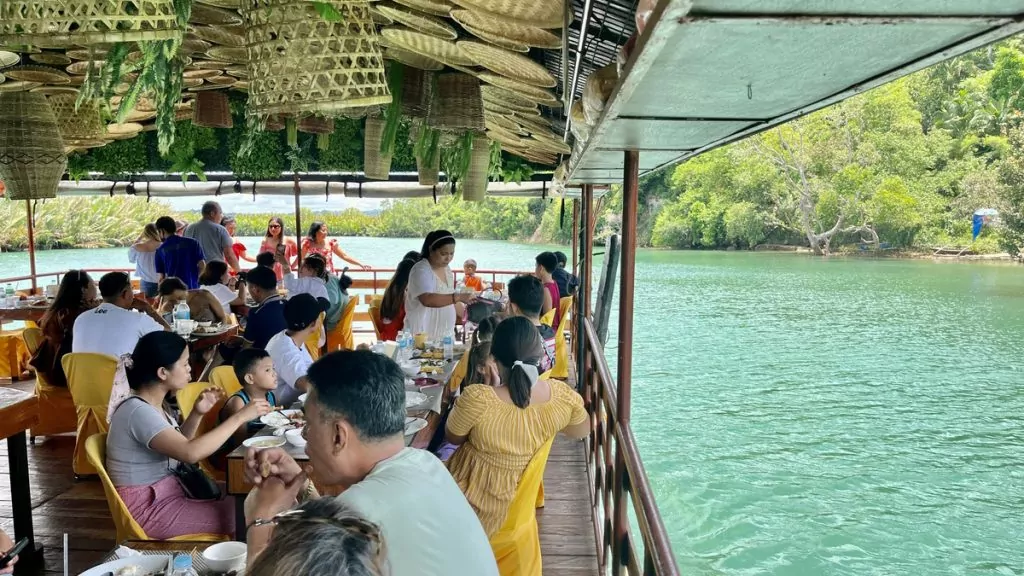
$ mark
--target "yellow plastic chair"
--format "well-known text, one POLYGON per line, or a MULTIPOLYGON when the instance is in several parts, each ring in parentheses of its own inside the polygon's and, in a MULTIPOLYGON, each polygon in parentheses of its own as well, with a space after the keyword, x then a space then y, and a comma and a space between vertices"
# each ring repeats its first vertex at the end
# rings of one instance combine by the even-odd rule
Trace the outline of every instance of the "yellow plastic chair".
POLYGON ((379 305, 370 304, 369 313, 377 341, 383 341, 381 328, 382 324, 380 309, 379 305))
POLYGON ((569 314, 562 314, 559 325, 555 331, 555 360, 554 365, 550 371, 549 377, 561 380, 567 380, 569 373, 569 362, 568 347, 566 339, 565 332, 568 327, 569 314))
MULTIPOLYGON (((196 400, 203 390, 211 387, 211 383, 203 382, 195 382, 188 385, 176 393, 179 408, 183 420, 188 418, 194 406, 196 400)), ((204 415, 196 432, 196 437, 202 436, 218 425, 218 416, 226 401, 226 397, 218 401, 210 411, 204 415)), ((214 479, 221 482, 225 481, 225 474, 219 470, 206 458, 199 463, 206 473, 214 479)))
POLYGON ((307 338, 306 345, 308 352, 314 361, 318 360, 321 355, 320 336, 325 317, 325 313, 321 312, 316 322, 316 330, 307 338))
MULTIPOLYGON (((36 379, 35 392, 39 400, 39 415, 37 424, 31 428, 31 437, 56 435, 76 431, 77 427, 77 414, 71 394, 67 388, 51 385, 43 374, 36 372, 36 379)), ((30 357, 34 357, 45 340, 41 330, 36 327, 25 328, 23 338, 30 357)))
POLYGON ((344 309, 340 320, 333 330, 327 333, 327 351, 331 352, 343 349, 352 351, 355 347, 354 342, 353 324, 355 312, 355 308, 358 301, 357 297, 350 297, 344 309))
POLYGON ((23 339, 23 329, 0 331, 0 378, 8 378, 18 381, 29 368, 29 361, 31 357, 23 339))
MULTIPOLYGON (((559 318, 563 319, 570 313, 574 301, 573 296, 568 296, 560 299, 558 307, 559 311, 559 318)), ((561 319, 560 322, 561 325, 561 319)))
POLYGON ((543 315, 541 316, 540 320, 541 324, 551 327, 554 317, 556 310, 553 306, 553 308, 543 315))
POLYGON ((470 354, 468 350, 460 359, 458 363, 454 369, 449 381, 450 392, 458 391, 467 374, 470 354))
POLYGON ((74 452, 73 467, 74 473, 79 476, 92 475, 97 473, 86 457, 84 443, 93 434, 106 433, 108 429, 107 414, 115 374, 117 367, 117 359, 103 354, 83 353, 69 353, 62 358, 62 363, 68 382, 68 387, 76 409, 77 417, 77 438, 74 452))
POLYGON ((515 497, 511 503, 504 521, 500 529, 490 537, 490 543, 498 564, 499 572, 502 576, 542 576, 542 562, 538 527, 536 519, 536 502, 550 450, 553 442, 553 438, 539 448, 532 458, 519 481, 515 497))
MULTIPOLYGON (((111 515, 114 521, 116 529, 116 542, 122 542, 128 540, 152 540, 135 520, 121 498, 105 469, 106 443, 107 433, 100 433, 89 436, 85 442, 85 452, 91 465, 95 468, 101 479, 111 515)), ((221 541, 230 540, 230 536, 213 534, 191 534, 171 538, 170 541, 221 541)))
POLYGON ((211 387, 211 384, 207 382, 194 382, 187 385, 176 393, 177 403, 183 419, 187 419, 195 403, 201 392, 207 388, 211 387))
POLYGON ((210 374, 210 383, 223 389, 226 397, 232 395, 242 389, 242 385, 238 380, 233 368, 231 365, 224 365, 213 369, 210 374))

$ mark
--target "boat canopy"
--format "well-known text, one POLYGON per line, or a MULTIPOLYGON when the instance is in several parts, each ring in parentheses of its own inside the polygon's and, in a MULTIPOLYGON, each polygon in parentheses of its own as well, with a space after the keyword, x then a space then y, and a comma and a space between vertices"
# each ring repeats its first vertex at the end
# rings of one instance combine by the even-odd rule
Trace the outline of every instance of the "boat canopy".
POLYGON ((641 175, 765 130, 913 72, 1020 32, 1024 27, 1024 0, 671 0, 658 2, 626 63, 617 84, 587 142, 574 151, 569 164, 569 183, 610 183, 623 181, 624 150, 638 150, 641 175))

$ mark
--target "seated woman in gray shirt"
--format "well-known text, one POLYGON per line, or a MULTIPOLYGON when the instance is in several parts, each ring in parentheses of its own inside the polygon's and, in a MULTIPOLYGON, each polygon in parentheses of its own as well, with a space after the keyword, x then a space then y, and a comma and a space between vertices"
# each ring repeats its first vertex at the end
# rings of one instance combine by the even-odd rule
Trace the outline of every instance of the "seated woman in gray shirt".
POLYGON ((173 332, 159 331, 143 336, 135 348, 125 374, 134 393, 117 407, 111 418, 107 441, 106 469, 119 494, 130 512, 150 538, 161 540, 188 534, 219 534, 234 535, 234 500, 230 499, 200 501, 189 499, 172 471, 181 462, 195 463, 213 454, 239 427, 272 410, 265 399, 256 399, 207 434, 195 436, 202 417, 212 409, 223 394, 218 387, 207 389, 197 399, 189 416, 180 426, 170 415, 164 401, 167 395, 182 389, 189 383, 191 375, 187 342, 173 332))

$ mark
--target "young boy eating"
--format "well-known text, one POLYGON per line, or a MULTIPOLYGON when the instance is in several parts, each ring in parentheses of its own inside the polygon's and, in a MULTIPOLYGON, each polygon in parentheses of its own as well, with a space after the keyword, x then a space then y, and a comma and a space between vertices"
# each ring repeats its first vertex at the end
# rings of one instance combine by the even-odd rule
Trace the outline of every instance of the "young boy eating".
MULTIPOLYGON (((220 418, 222 422, 248 404, 255 398, 265 398, 272 406, 276 406, 276 399, 273 391, 277 388, 277 375, 269 354, 266 350, 255 348, 248 348, 239 351, 235 356, 233 363, 234 372, 242 386, 241 390, 229 397, 220 413, 220 418)), ((248 423, 244 432, 248 435, 263 425, 257 419, 248 423)))

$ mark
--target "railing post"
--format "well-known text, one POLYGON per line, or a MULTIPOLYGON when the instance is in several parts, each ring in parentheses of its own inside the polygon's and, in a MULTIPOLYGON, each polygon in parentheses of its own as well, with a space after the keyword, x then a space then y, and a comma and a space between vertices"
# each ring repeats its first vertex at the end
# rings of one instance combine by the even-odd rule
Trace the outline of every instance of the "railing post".
MULTIPOLYGON (((620 303, 618 330, 616 428, 620 429, 629 426, 631 405, 631 374, 633 335, 633 311, 638 195, 639 155, 636 150, 624 152, 623 207, 621 228, 620 303)), ((624 450, 620 435, 616 434, 615 483, 613 499, 614 503, 612 569, 613 576, 622 575, 625 565, 623 548, 629 541, 629 527, 627 511, 627 483, 624 450)))
POLYGON ((35 254, 34 229, 34 221, 32 204, 32 200, 26 200, 27 214, 27 230, 28 252, 30 265, 31 283, 31 292, 35 294, 37 287, 36 259, 35 254))
MULTIPOLYGON (((304 257, 301 227, 301 203, 300 199, 301 193, 299 176, 297 172, 293 172, 293 183, 294 205, 295 215, 297 248, 298 256, 297 263, 300 267, 304 257)), ((329 257, 333 259, 333 254, 329 257)))
POLYGON ((579 283, 576 298, 576 329, 579 336, 576 340, 577 362, 577 387, 586 399, 590 398, 587 372, 589 364, 587 356, 588 350, 585 341, 583 320, 590 317, 591 278, 593 245, 593 228, 590 214, 593 208, 593 186, 589 184, 583 184, 582 189, 579 212, 582 237, 579 243, 579 266, 577 272, 579 283))

